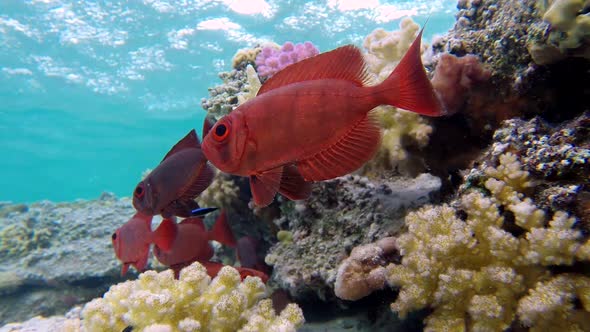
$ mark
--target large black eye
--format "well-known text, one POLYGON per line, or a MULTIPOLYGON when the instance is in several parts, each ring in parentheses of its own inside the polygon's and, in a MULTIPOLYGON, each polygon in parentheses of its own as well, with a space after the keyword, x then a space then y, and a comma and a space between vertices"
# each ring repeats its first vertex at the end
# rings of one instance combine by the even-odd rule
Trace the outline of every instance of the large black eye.
POLYGON ((225 124, 221 123, 216 126, 214 131, 213 136, 215 140, 220 142, 224 140, 229 134, 230 131, 228 126, 225 124))
POLYGON ((117 238, 117 237, 116 233, 113 233, 112 235, 112 239, 114 242, 117 238))
POLYGON ((227 129, 225 125, 221 124, 222 125, 217 126, 215 132, 216 135, 218 136, 222 136, 226 133, 227 129))
POLYGON ((134 194, 137 198, 141 198, 144 194, 144 190, 143 185, 142 186, 141 184, 136 187, 134 194))

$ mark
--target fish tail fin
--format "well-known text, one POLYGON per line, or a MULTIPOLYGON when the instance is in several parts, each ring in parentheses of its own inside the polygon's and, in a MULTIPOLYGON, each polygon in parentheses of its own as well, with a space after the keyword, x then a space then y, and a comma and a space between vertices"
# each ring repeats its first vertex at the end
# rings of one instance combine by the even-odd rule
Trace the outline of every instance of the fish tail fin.
POLYGON ((236 247, 236 241, 231 229, 227 221, 227 217, 225 211, 222 211, 216 220, 210 232, 210 238, 227 246, 232 247, 236 247))
POLYGON ((154 244, 164 251, 170 250, 173 242, 177 234, 178 230, 177 226, 175 221, 169 218, 164 218, 158 227, 153 233, 152 238, 154 244))
POLYGON ((443 116, 446 112, 425 71, 421 58, 421 54, 420 50, 421 46, 422 29, 402 59, 391 74, 380 84, 374 87, 378 95, 382 96, 382 103, 397 107, 402 109, 429 116, 443 116))

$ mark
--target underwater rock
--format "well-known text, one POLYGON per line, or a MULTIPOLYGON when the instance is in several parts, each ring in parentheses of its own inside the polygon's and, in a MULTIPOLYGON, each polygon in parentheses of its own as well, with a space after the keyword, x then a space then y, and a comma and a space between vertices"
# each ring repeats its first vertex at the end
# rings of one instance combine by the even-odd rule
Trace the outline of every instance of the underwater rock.
POLYGON ((114 255, 111 245, 111 235, 115 229, 124 223, 134 212, 131 202, 128 198, 119 199, 111 194, 106 194, 96 200, 56 203, 45 201, 30 204, 27 209, 16 209, 11 205, 1 207, 13 211, 0 217, 0 253, 2 284, 2 292, 10 293, 0 298, 0 323, 4 323, 8 318, 12 321, 26 319, 36 314, 50 315, 66 311, 74 305, 99 295, 114 281, 119 279, 120 266, 114 255))
POLYGON ((282 217, 275 222, 280 228, 289 230, 292 234, 292 241, 279 242, 272 246, 265 259, 268 264, 274 266, 271 279, 297 299, 309 299, 309 295, 326 301, 334 299, 334 287, 338 266, 349 254, 353 247, 373 242, 384 237, 397 234, 403 226, 403 218, 407 210, 431 201, 440 187, 440 179, 429 174, 422 174, 415 178, 396 178, 388 180, 371 181, 365 177, 350 175, 327 181, 314 184, 312 195, 308 200, 295 202, 290 201, 281 203, 282 217))

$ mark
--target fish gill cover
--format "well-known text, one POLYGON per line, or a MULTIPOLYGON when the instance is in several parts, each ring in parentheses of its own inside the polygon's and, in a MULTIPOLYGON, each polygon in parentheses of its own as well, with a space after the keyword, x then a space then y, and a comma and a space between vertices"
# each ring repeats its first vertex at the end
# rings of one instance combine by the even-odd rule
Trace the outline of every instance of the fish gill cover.
POLYGON ((230 60, 237 50, 270 41, 300 43, 309 40, 321 50, 329 50, 348 43, 361 44, 364 35, 378 27, 396 28, 400 19, 409 15, 421 23, 430 17, 425 39, 446 31, 453 23, 454 1, 355 1, 347 0, 309 1, 243 1, 219 0, 176 1, 92 2, 37 0, 26 2, 7 0, 0 4, 0 148, 4 156, 0 168, 5 178, 0 190, 0 200, 30 202, 42 199, 61 200, 98 197, 105 190, 126 196, 145 169, 156 165, 171 143, 191 128, 200 126, 205 114, 200 104, 202 98, 207 96, 207 88, 218 83, 217 72, 231 70, 230 60))

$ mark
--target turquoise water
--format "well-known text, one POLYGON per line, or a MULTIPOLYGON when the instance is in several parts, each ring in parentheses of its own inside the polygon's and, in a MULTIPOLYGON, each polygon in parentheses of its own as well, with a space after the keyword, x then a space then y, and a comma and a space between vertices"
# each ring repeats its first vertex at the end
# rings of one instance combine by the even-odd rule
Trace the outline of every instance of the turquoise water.
POLYGON ((397 29, 401 17, 409 14, 420 24, 430 17, 424 36, 426 40, 449 29, 454 22, 455 1, 436 0, 406 1, 248 1, 219 0, 215 1, 138 1, 129 3, 43 0, 25 1, 2 0, 0 4, 0 149, 2 153, 0 199, 23 203, 45 199, 58 201, 97 197, 104 190, 123 196, 129 195, 144 170, 156 166, 168 149, 194 127, 199 133, 205 113, 200 106, 200 99, 208 96, 207 89, 221 83, 216 73, 231 70, 231 59, 237 50, 267 40, 283 43, 288 40, 299 42, 310 40, 323 52, 348 43, 361 45, 363 37, 376 28, 397 29))

